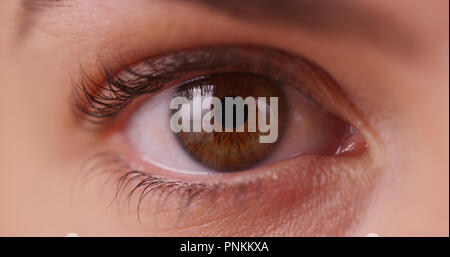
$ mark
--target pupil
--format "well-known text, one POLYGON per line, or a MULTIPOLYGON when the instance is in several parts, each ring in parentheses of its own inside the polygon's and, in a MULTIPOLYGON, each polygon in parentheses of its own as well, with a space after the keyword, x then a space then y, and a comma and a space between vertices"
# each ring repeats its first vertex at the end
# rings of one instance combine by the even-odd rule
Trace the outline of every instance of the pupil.
MULTIPOLYGON (((225 117, 226 110, 225 107, 225 97, 221 98, 220 97, 222 108, 222 121, 221 121, 223 128, 226 126, 225 117)), ((242 126, 242 124, 237 124, 237 118, 238 112, 237 114, 237 109, 236 105, 233 105, 233 129, 237 129, 235 128, 238 127, 242 126)), ((248 117, 248 106, 246 105, 244 105, 244 115, 243 124, 247 121, 248 117)), ((232 96, 225 96, 227 97, 231 97, 235 98, 232 96)))

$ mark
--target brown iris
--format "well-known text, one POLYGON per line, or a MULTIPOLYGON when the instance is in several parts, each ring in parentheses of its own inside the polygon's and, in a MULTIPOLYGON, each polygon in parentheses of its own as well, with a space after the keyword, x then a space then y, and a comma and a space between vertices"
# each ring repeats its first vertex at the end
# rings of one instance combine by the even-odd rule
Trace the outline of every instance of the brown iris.
MULTIPOLYGON (((260 135, 267 135, 267 132, 263 133, 257 125, 255 132, 249 131, 248 118, 251 114, 247 105, 244 106, 244 124, 239 124, 237 117, 236 109, 233 109, 233 132, 225 132, 225 106, 221 107, 222 116, 222 120, 217 121, 222 125, 222 132, 215 131, 207 132, 202 129, 201 132, 189 132, 181 131, 175 134, 179 142, 191 157, 207 167, 219 171, 236 171, 250 168, 265 160, 272 151, 280 140, 285 121, 286 101, 281 88, 275 81, 260 75, 241 73, 219 73, 191 80, 179 86, 174 93, 174 97, 186 97, 191 103, 195 95, 198 95, 200 91, 202 97, 209 96, 217 97, 224 106, 225 97, 242 97, 243 100, 250 96, 256 99, 266 99, 269 107, 269 97, 278 97, 278 110, 277 114, 278 120, 278 138, 276 142, 272 143, 260 143, 260 135), (236 133, 236 127, 243 126, 245 131, 236 133)), ((255 115, 257 124, 258 124, 258 115, 255 115)), ((172 114, 178 110, 171 110, 172 114)), ((269 119, 269 114, 267 114, 267 122, 269 119)), ((258 111, 258 105, 256 105, 256 111, 258 111)))

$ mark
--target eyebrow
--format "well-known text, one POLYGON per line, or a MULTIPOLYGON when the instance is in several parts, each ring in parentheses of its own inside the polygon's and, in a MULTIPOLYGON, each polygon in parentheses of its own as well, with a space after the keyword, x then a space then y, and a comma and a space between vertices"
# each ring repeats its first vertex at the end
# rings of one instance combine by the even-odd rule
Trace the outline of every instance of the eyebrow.
POLYGON ((394 50, 404 52, 409 50, 412 45, 413 41, 403 26, 393 16, 389 16, 386 12, 364 5, 364 1, 354 0, 295 0, 194 0, 174 0, 181 2, 188 2, 201 5, 211 9, 245 21, 260 23, 271 25, 277 24, 282 26, 299 27, 306 30, 320 34, 335 35, 341 37, 350 36, 362 39, 377 44, 394 48, 394 50))
MULTIPOLYGON (((394 46, 396 50, 404 51, 410 48, 413 41, 402 26, 391 17, 375 9, 362 5, 360 1, 352 0, 319 1, 315 0, 299 0, 295 1, 287 0, 203 0, 165 0, 172 2, 180 2, 180 4, 190 4, 208 8, 213 11, 225 14, 234 18, 240 19, 245 22, 250 22, 259 24, 297 27, 320 34, 335 35, 340 37, 351 36, 381 45, 394 46)), ((19 34, 25 35, 40 13, 57 7, 68 6, 74 0, 22 0, 19 34)))
POLYGON ((18 13, 18 32, 17 34, 19 38, 23 38, 27 33, 35 22, 35 18, 39 16, 39 14, 49 9, 60 6, 64 6, 63 3, 66 0, 21 0, 18 13))

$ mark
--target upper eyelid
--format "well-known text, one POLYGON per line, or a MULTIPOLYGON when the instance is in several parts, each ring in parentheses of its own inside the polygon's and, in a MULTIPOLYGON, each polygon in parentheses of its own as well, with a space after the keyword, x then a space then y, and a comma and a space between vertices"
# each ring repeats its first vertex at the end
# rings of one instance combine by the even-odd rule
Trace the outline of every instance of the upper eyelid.
MULTIPOLYGON (((127 59, 120 57, 117 60, 108 62, 102 61, 96 73, 102 73, 98 80, 90 73, 85 72, 82 68, 80 78, 73 84, 73 107, 78 118, 85 119, 94 123, 101 122, 102 119, 113 116, 128 104, 129 100, 142 94, 152 93, 157 91, 162 88, 164 84, 179 76, 193 71, 202 72, 209 72, 216 70, 224 69, 223 65, 233 63, 234 66, 241 66, 242 69, 248 69, 247 64, 239 64, 239 61, 248 61, 249 57, 242 54, 246 51, 255 52, 261 55, 266 52, 273 55, 275 53, 286 58, 288 54, 272 48, 253 46, 215 46, 211 47, 190 49, 169 54, 156 56, 136 63, 135 65, 123 65, 128 62, 120 59, 127 59)), ((268 68, 263 66, 265 62, 261 62, 261 67, 255 69, 262 70, 268 68)), ((278 68, 278 74, 284 71, 278 68)), ((290 74, 286 73, 285 78, 290 74)))
POLYGON ((270 50, 261 47, 249 46, 217 46, 213 47, 190 49, 169 54, 162 54, 142 61, 138 61, 136 65, 122 65, 128 61, 121 60, 127 58, 120 57, 114 61, 108 62, 102 61, 99 69, 101 74, 100 79, 96 79, 82 69, 80 79, 74 83, 72 95, 74 111, 78 118, 94 123, 101 123, 107 118, 113 116, 126 106, 132 99, 143 94, 154 93, 163 87, 166 83, 179 76, 194 71, 199 71, 210 72, 211 70, 221 68, 221 64, 235 62, 240 58, 240 53, 244 48, 251 49, 258 51, 266 51, 270 50), (219 54, 212 54, 212 52, 223 52, 219 54))
POLYGON ((78 120, 87 121, 91 124, 105 123, 120 112, 135 98, 144 94, 154 93, 166 86, 170 82, 176 85, 175 79, 194 72, 199 72, 195 76, 202 75, 216 71, 231 71, 224 66, 233 63, 233 69, 254 70, 260 73, 268 69, 267 64, 271 62, 273 58, 280 58, 281 64, 273 65, 277 70, 270 72, 286 81, 297 83, 292 77, 299 75, 295 73, 304 73, 303 78, 310 81, 296 86, 305 95, 329 111, 335 113, 358 129, 364 127, 374 143, 382 143, 368 121, 355 105, 349 98, 347 94, 332 77, 318 66, 296 55, 278 49, 260 46, 248 45, 217 45, 184 50, 166 54, 162 54, 139 61, 128 61, 125 56, 120 56, 116 59, 108 57, 111 61, 102 61, 99 67, 101 75, 98 80, 83 71, 80 80, 73 85, 73 108, 78 120), (258 60, 249 60, 254 54, 258 60), (288 66, 295 63, 295 67, 288 66), (135 63, 128 66, 127 63, 135 63))

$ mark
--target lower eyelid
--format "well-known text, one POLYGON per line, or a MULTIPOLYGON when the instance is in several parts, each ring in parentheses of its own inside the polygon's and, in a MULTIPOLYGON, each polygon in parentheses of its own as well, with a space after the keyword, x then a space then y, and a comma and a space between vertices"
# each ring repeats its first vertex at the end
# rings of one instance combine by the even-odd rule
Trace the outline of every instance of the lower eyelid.
MULTIPOLYGON (((109 188, 107 195, 112 201, 116 201, 119 210, 134 209, 142 224, 146 224, 159 215, 170 217, 169 227, 184 226, 193 226, 207 218, 222 216, 226 213, 231 216, 243 214, 242 209, 251 209, 255 212, 244 212, 251 216, 269 210, 274 215, 288 212, 304 219, 299 221, 299 231, 310 232, 311 217, 319 217, 313 222, 327 222, 321 218, 326 212, 335 211, 338 206, 332 205, 333 201, 343 201, 355 205, 347 207, 352 215, 363 215, 364 206, 376 180, 376 173, 371 166, 368 152, 353 153, 346 156, 325 157, 317 156, 305 156, 293 158, 261 169, 243 172, 238 175, 232 174, 209 176, 185 176, 177 174, 171 177, 157 167, 150 168, 146 171, 135 170, 126 158, 112 152, 95 155, 86 162, 85 171, 89 173, 88 180, 93 177, 102 183, 104 188, 109 188)), ((344 214, 336 214, 336 219, 350 227, 352 221, 344 214)), ((331 230, 336 228, 326 228, 331 230)))

